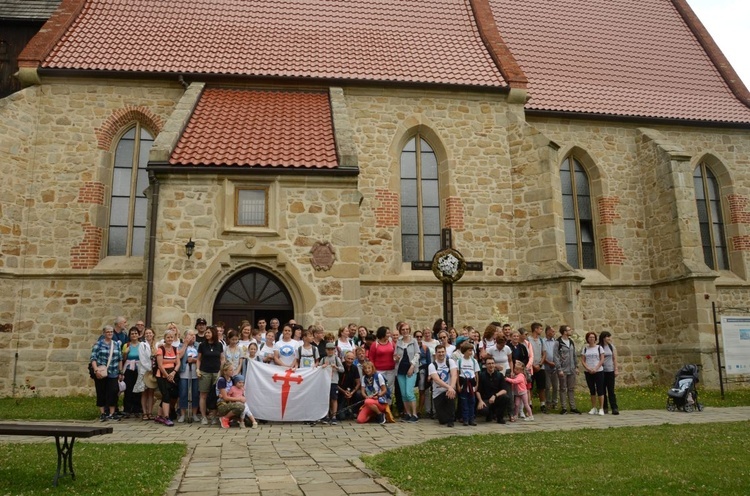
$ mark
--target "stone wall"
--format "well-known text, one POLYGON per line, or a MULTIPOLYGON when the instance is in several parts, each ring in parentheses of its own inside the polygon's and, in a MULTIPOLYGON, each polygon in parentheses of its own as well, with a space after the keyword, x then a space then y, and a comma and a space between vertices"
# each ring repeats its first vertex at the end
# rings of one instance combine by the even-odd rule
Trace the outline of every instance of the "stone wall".
MULTIPOLYGON (((713 128, 656 126, 533 117, 525 120, 521 106, 502 94, 365 88, 335 90, 337 120, 346 124, 346 163, 359 165, 359 177, 316 174, 243 175, 161 174, 155 262, 154 326, 159 330, 170 320, 189 327, 198 315, 210 315, 218 292, 230 277, 250 267, 264 268, 280 278, 291 294, 300 323, 322 323, 328 330, 353 321, 372 327, 407 319, 416 327, 430 326, 442 313, 442 287, 429 271, 413 271, 402 261, 400 245, 400 153, 407 140, 417 131, 431 143, 439 160, 443 225, 453 227, 453 244, 468 260, 484 262, 484 271, 468 273, 454 286, 454 323, 482 329, 491 319, 527 326, 533 321, 572 325, 578 332, 610 330, 620 351, 624 382, 634 384, 669 379, 686 360, 703 363, 708 384, 715 375, 710 302, 750 302, 747 265, 750 260, 750 176, 750 137, 747 132, 713 128), (572 270, 565 261, 559 170, 560 160, 573 151, 589 173, 599 254, 597 270, 572 270), (701 257, 691 175, 699 160, 709 161, 721 184, 732 270, 720 273, 708 270, 701 257), (270 226, 260 229, 233 226, 234 186, 262 184, 269 188, 270 226), (317 242, 331 242, 337 257, 331 270, 314 270, 309 249, 317 242), (195 253, 188 261, 183 247, 190 237, 196 242, 195 253)), ((15 369, 20 384, 29 379, 47 395, 91 391, 84 367, 91 345, 103 325, 122 313, 132 322, 144 315, 144 264, 142 258, 104 257, 100 245, 106 238, 111 177, 111 144, 118 134, 113 129, 133 117, 146 126, 168 125, 183 89, 175 83, 61 80, 22 91, 0 102, 0 150, 3 162, 0 210, 0 324, 13 323, 12 332, 0 332, 0 394, 8 394, 15 369)))
POLYGON ((44 395, 91 393, 93 384, 86 373, 86 363, 92 344, 104 325, 123 315, 132 321, 143 317, 144 276, 142 258, 103 257, 102 244, 109 218, 105 203, 109 201, 111 178, 111 150, 100 147, 102 130, 128 107, 139 106, 150 109, 159 118, 167 117, 183 89, 176 83, 125 84, 116 82, 58 80, 52 83, 25 89, 0 101, 0 155, 3 165, 0 178, 0 325, 12 332, 0 332, 0 395, 10 394, 15 370, 17 384, 24 384, 27 379, 44 395))
POLYGON ((245 268, 256 267, 266 269, 282 279, 294 299, 296 319, 305 326, 317 321, 331 330, 360 317, 359 274, 359 194, 356 190, 356 177, 349 178, 285 176, 263 177, 262 184, 270 184, 272 192, 269 201, 270 229, 226 228, 228 215, 233 223, 234 207, 231 183, 251 184, 256 176, 233 175, 228 176, 202 176, 199 182, 190 177, 178 176, 163 179, 157 233, 157 258, 155 276, 154 326, 158 328, 171 321, 190 327, 198 315, 211 315, 216 296, 227 279, 245 268), (336 252, 336 261, 330 270, 315 270, 311 263, 310 249, 318 241, 331 243, 336 252), (196 242, 195 253, 190 261, 184 256, 184 245, 190 237, 196 242))

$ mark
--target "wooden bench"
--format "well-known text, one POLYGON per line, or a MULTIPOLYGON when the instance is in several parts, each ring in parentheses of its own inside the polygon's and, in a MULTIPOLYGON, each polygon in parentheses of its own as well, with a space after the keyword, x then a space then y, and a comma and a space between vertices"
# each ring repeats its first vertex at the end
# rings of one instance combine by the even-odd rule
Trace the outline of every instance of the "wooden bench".
POLYGON ((88 438, 100 435, 113 433, 113 427, 99 427, 71 425, 58 425, 29 423, 23 424, 0 423, 0 435, 17 436, 37 436, 46 437, 51 436, 55 437, 58 457, 57 464, 57 470, 53 483, 56 488, 63 468, 63 477, 69 475, 75 481, 75 475, 73 467, 73 449, 76 438, 88 438), (60 440, 61 436, 63 440, 62 445, 60 440))

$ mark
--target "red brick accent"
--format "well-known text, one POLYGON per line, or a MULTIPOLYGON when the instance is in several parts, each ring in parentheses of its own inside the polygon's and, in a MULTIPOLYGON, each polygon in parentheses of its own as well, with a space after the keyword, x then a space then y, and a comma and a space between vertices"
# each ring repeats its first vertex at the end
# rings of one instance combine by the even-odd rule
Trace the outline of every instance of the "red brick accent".
POLYGON ((399 195, 388 190, 382 189, 378 189, 376 192, 376 198, 379 202, 379 206, 375 208, 376 227, 394 227, 400 225, 400 206, 399 195))
POLYGON ((750 212, 746 211, 747 207, 750 202, 749 198, 739 195, 730 195, 727 197, 730 210, 730 222, 738 224, 750 224, 750 212))
POLYGON ((619 214, 617 213, 616 208, 619 204, 620 198, 616 196, 611 197, 599 197, 597 201, 598 205, 599 221, 600 225, 614 224, 614 221, 621 218, 619 214))
POLYGON ((86 182, 80 189, 79 187, 78 203, 89 203, 101 205, 104 205, 104 199, 105 187, 103 183, 91 181, 92 182, 86 182))
POLYGON ((110 150, 114 137, 126 126, 134 122, 138 122, 152 133, 157 134, 161 131, 164 123, 162 118, 154 114, 151 110, 146 107, 140 106, 128 106, 114 112, 101 127, 95 130, 98 142, 98 148, 105 150, 110 150))
POLYGON ((740 236, 735 236, 731 238, 732 248, 733 251, 750 251, 750 235, 738 235, 740 236))
POLYGON ((481 39, 487 48, 490 55, 500 71, 503 77, 511 88, 518 88, 525 89, 528 85, 528 80, 513 54, 501 36, 488 0, 469 0, 481 39))
POLYGON ((62 36, 67 29, 76 19, 82 10, 86 0, 63 0, 58 8, 35 36, 30 41, 24 48, 18 57, 18 63, 19 67, 35 67, 39 66, 62 36))
POLYGON ((83 241, 78 245, 73 247, 70 252, 71 262, 72 269, 89 269, 94 267, 99 263, 103 237, 103 232, 102 228, 87 223, 83 225, 84 234, 83 241))
POLYGON ((617 238, 607 237, 601 239, 604 262, 607 265, 622 265, 626 258, 617 238))
POLYGON ((464 210, 462 201, 460 197, 450 197, 446 199, 446 209, 445 226, 448 228, 463 230, 464 228, 464 210))

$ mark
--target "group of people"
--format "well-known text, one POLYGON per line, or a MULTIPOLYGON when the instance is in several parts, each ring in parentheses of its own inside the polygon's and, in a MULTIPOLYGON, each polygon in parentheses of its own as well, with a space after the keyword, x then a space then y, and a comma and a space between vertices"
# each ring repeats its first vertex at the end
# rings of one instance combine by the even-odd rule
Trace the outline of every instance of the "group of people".
POLYGON ((431 328, 413 329, 408 322, 397 322, 394 333, 385 325, 372 332, 363 325, 352 324, 340 328, 337 334, 326 332, 320 324, 304 328, 293 320, 283 325, 276 319, 258 321, 255 327, 245 320, 239 328, 225 331, 222 324, 208 326, 204 318, 197 319, 195 328, 182 332, 172 323, 159 338, 141 320, 128 329, 125 317, 116 318, 113 326, 105 326, 101 336, 92 348, 89 372, 94 381, 101 421, 138 417, 171 426, 176 422, 218 423, 226 429, 234 422, 254 429, 264 420, 255 418, 245 395, 245 378, 250 360, 271 363, 290 369, 321 367, 330 370, 331 384, 328 415, 316 422, 335 424, 348 418, 360 423, 392 421, 416 422, 427 415, 450 427, 456 422, 475 427, 478 415, 491 422, 533 421, 532 396, 539 397, 539 411, 546 414, 559 408, 559 414, 580 414, 574 396, 580 364, 591 396, 591 415, 619 414, 614 387, 618 372, 617 355, 610 332, 586 333, 586 343, 580 353, 571 337, 572 328, 564 324, 557 329, 534 322, 529 331, 492 321, 481 334, 470 326, 457 330, 439 318, 431 328), (161 397, 154 417, 154 402, 157 389, 161 397), (121 391, 123 395, 122 410, 118 404, 121 391))

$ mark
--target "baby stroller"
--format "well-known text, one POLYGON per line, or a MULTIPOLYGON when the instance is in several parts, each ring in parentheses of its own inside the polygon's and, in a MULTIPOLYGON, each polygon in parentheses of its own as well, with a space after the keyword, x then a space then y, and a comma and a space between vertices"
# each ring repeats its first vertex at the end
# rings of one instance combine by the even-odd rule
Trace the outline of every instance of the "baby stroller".
POLYGON ((698 376, 698 366, 691 364, 683 366, 676 375, 673 387, 668 390, 667 407, 667 411, 672 411, 681 410, 685 412, 692 412, 697 409, 699 411, 703 411, 703 405, 698 402, 698 397, 696 385, 699 381, 698 376))

